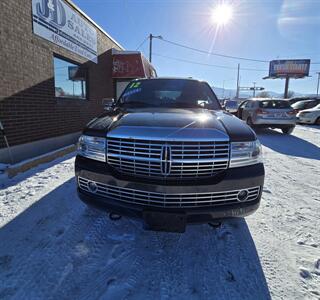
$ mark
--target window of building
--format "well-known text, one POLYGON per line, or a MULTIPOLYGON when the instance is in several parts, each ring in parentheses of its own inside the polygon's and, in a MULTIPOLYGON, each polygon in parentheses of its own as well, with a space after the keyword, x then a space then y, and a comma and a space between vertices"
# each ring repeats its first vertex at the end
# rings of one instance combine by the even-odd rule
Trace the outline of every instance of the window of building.
POLYGON ((87 87, 86 89, 87 81, 87 72, 86 68, 76 64, 60 58, 54 57, 54 66, 55 96, 61 98, 66 98, 87 99, 87 87))

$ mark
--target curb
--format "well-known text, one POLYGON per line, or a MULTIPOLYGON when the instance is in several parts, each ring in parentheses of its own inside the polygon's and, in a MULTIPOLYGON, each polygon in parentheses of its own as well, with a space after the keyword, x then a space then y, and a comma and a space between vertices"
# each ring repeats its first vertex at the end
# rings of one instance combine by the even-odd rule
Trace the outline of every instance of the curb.
POLYGON ((9 166, 5 169, 5 173, 7 173, 8 178, 11 178, 15 176, 19 173, 22 173, 41 164, 49 162, 63 156, 76 150, 76 145, 71 145, 61 149, 33 158, 30 159, 26 161, 23 161, 14 165, 9 166))

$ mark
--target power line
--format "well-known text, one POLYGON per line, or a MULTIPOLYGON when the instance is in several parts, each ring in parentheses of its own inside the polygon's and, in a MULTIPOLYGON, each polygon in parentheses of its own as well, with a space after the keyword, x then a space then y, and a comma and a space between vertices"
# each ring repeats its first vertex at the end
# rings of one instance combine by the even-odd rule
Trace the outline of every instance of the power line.
MULTIPOLYGON (((269 63, 271 61, 269 60, 255 59, 251 58, 234 56, 230 55, 226 55, 219 53, 211 52, 204 50, 196 48, 182 44, 175 42, 163 38, 159 40, 176 46, 194 51, 205 54, 221 57, 232 59, 242 60, 249 61, 265 63, 269 63)), ((320 62, 311 62, 310 64, 318 65, 320 62)))
POLYGON ((199 49, 185 45, 171 41, 165 39, 161 39, 161 41, 180 47, 195 51, 197 52, 215 56, 240 60, 252 61, 256 62, 269 63, 269 61, 265 60, 252 59, 250 58, 240 57, 234 56, 211 52, 199 49))
MULTIPOLYGON (((157 53, 153 53, 153 55, 173 60, 184 62, 193 64, 206 66, 220 68, 236 70, 237 68, 238 67, 233 67, 221 65, 217 65, 204 63, 192 61, 173 57, 162 55, 157 53)), ((264 72, 268 72, 268 70, 264 69, 243 68, 240 69, 242 70, 251 71, 264 72)))
POLYGON ((140 44, 136 49, 136 51, 148 40, 149 36, 147 36, 140 44))

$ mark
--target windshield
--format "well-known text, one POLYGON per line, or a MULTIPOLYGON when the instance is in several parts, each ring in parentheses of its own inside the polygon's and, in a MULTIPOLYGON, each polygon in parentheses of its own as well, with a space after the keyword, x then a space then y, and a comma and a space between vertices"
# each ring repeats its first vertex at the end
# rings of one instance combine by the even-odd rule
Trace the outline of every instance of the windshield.
POLYGON ((290 108, 290 103, 286 101, 282 100, 266 100, 268 101, 263 101, 259 102, 259 104, 260 108, 271 109, 275 109, 290 108))
POLYGON ((135 81, 129 84, 120 98, 118 103, 120 106, 127 105, 139 105, 149 107, 170 107, 193 108, 199 107, 215 110, 221 109, 220 105, 215 95, 211 89, 206 83, 193 80, 175 79, 157 79, 155 80, 145 80, 135 81))

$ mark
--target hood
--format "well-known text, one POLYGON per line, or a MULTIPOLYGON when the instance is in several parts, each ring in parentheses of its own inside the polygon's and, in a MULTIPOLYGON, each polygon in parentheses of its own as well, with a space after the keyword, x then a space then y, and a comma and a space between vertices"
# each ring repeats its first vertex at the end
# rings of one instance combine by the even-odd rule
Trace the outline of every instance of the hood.
POLYGON ((183 139, 187 138, 201 140, 220 139, 229 139, 233 141, 245 141, 254 140, 256 137, 253 131, 242 121, 230 114, 222 111, 210 111, 203 109, 180 109, 158 108, 151 108, 153 109, 126 110, 112 116, 106 115, 99 117, 88 124, 85 133, 99 132, 99 135, 118 136, 130 138, 131 137, 140 138, 153 137, 157 139, 172 137, 174 139, 183 139))

